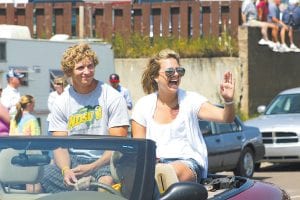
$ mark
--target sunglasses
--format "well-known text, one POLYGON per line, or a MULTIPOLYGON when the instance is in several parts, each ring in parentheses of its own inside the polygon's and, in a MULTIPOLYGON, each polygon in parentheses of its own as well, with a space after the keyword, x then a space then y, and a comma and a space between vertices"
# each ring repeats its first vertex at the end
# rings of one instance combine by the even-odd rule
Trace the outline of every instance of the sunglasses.
POLYGON ((174 68, 170 67, 169 69, 168 67, 165 71, 165 75, 168 77, 172 77, 175 73, 175 71, 177 72, 180 77, 184 76, 185 72, 185 68, 181 67, 174 68))

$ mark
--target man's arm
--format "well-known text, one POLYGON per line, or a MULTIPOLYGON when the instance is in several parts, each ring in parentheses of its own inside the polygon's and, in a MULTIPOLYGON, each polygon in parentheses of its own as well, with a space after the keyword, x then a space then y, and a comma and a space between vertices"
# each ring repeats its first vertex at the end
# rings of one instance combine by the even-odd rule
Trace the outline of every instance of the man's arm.
MULTIPOLYGON (((109 151, 105 151, 101 157, 96 161, 93 164, 93 168, 96 169, 97 169, 102 166, 110 162, 111 154, 113 152, 109 151)), ((127 137, 128 130, 128 126, 121 126, 117 127, 113 127, 109 129, 109 135, 114 136, 127 137)))
MULTIPOLYGON (((111 158, 112 152, 110 151, 105 151, 100 158, 95 161, 92 163, 83 165, 79 165, 76 167, 72 169, 72 170, 76 176, 85 176, 90 174, 94 171, 95 171, 101 167, 109 163, 111 158)), ((115 136, 126 137, 127 135, 128 126, 121 126, 117 127, 113 127, 109 129, 109 135, 115 136)))
MULTIPOLYGON (((72 184, 76 183, 77 179, 75 175, 71 170, 71 165, 70 156, 68 150, 69 149, 58 148, 53 151, 54 156, 54 160, 57 166, 61 169, 62 175, 63 177, 64 175, 64 182, 68 185, 74 185, 72 184)), ((58 136, 56 137, 62 136, 66 136, 68 135, 67 132, 60 131, 56 131, 51 134, 54 136, 58 136)))

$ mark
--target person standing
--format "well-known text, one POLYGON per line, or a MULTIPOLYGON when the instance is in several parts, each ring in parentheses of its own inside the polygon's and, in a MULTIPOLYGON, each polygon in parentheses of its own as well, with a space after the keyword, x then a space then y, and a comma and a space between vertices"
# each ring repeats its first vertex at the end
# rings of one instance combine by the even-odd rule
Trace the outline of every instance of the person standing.
POLYGON ((53 82, 54 91, 51 92, 48 97, 48 105, 49 113, 47 119, 48 124, 49 124, 49 120, 51 117, 51 115, 53 104, 56 98, 63 93, 65 86, 67 85, 65 80, 64 77, 56 77, 53 82))
POLYGON ((132 132, 134 138, 145 138, 154 140, 157 146, 156 153, 157 161, 161 163, 168 163, 173 166, 178 177, 179 181, 199 181, 207 176, 208 165, 207 150, 205 142, 198 124, 198 119, 210 120, 220 122, 232 122, 235 116, 234 101, 234 80, 231 72, 224 73, 224 79, 220 86, 220 93, 224 101, 224 109, 213 105, 203 96, 197 93, 180 89, 179 87, 181 80, 185 73, 185 69, 180 64, 180 60, 179 56, 175 51, 168 49, 164 49, 159 52, 149 60, 148 64, 142 76, 142 85, 144 90, 147 95, 138 100, 133 109, 132 116, 132 132))
POLYGON ((19 88, 21 84, 21 79, 25 76, 13 69, 12 69, 10 70, 9 70, 6 76, 7 77, 7 81, 8 83, 6 88, 4 88, 1 97, 1 102, 9 111, 10 116, 13 116, 16 112, 16 104, 19 102, 20 98, 20 93, 18 89, 19 88))
POLYGON ((12 136, 18 135, 29 136, 37 136, 41 134, 41 130, 37 119, 32 113, 34 111, 35 101, 32 95, 26 95, 22 96, 21 96, 20 100, 16 105, 16 109, 17 111, 15 116, 14 116, 12 120, 11 118, 9 135, 12 136))
POLYGON ((124 98, 125 98, 127 105, 128 110, 131 110, 132 108, 132 101, 130 93, 128 89, 124 87, 119 84, 120 82, 120 80, 119 75, 114 73, 109 76, 109 81, 111 86, 121 93, 124 98))
MULTIPOLYGON (((49 123, 49 131, 51 131, 53 136, 90 135, 103 135, 122 136, 126 137, 129 124, 129 118, 125 100, 122 95, 107 84, 95 79, 95 68, 98 63, 98 59, 95 53, 87 43, 81 43, 69 47, 64 53, 61 62, 61 67, 65 77, 71 77, 72 84, 60 95, 55 99, 49 123)), ((45 172, 41 182, 42 187, 45 192, 50 192, 54 193, 73 189, 79 178, 90 175, 100 182, 108 184, 112 184, 113 180, 110 174, 109 164, 111 156, 111 151, 106 151, 101 153, 92 151, 59 148, 53 151, 55 165, 48 165, 44 171, 45 172)))

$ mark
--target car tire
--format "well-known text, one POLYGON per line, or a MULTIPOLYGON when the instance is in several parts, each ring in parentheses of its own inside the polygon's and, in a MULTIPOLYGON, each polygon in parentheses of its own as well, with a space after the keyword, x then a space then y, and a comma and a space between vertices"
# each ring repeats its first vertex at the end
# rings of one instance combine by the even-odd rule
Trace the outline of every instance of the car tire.
POLYGON ((254 155, 253 151, 249 147, 245 147, 242 152, 240 158, 236 167, 233 172, 235 173, 233 174, 237 176, 241 176, 245 177, 250 178, 253 176, 255 164, 254 161, 254 155))

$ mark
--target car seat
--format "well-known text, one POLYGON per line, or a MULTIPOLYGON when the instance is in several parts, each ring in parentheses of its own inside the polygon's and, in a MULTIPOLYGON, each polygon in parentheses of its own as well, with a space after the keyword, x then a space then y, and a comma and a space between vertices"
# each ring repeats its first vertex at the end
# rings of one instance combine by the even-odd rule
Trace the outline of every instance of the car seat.
MULTIPOLYGON (((12 185, 29 184, 34 184, 38 183, 43 173, 43 167, 41 166, 26 166, 26 167, 14 165, 11 162, 12 158, 19 155, 21 153, 25 151, 21 150, 23 151, 13 149, 11 148, 7 148, 9 149, 4 149, 0 151, 0 161, 1 165, 0 170, 0 182, 1 186, 5 193, 8 193, 12 191, 11 188, 12 185)), ((43 154, 39 151, 35 150, 29 150, 31 151, 26 151, 26 154, 43 154)))
POLYGON ((157 163, 155 169, 155 179, 157 183, 160 193, 164 193, 171 185, 177 182, 179 182, 178 178, 174 169, 171 164, 157 163))

